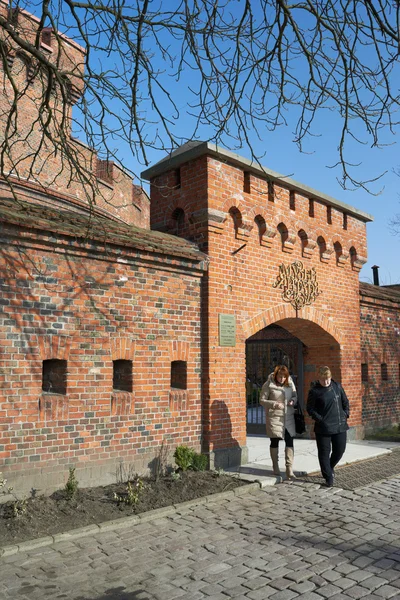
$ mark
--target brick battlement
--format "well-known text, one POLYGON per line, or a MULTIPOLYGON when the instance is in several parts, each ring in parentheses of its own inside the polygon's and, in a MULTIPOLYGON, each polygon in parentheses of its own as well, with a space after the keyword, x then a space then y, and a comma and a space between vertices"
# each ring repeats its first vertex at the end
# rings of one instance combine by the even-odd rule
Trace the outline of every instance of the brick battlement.
POLYGON ((152 204, 151 211, 151 228, 174 232, 202 243, 210 230, 222 233, 233 219, 236 240, 269 248, 279 244, 284 252, 290 255, 298 246, 302 258, 307 260, 316 254, 323 263, 333 263, 340 268, 350 263, 352 269, 359 271, 367 259, 365 223, 372 220, 371 216, 331 197, 283 176, 209 143, 197 143, 183 147, 170 157, 142 173, 142 178, 150 180, 152 204), (177 209, 181 211, 180 224, 176 220, 177 209))

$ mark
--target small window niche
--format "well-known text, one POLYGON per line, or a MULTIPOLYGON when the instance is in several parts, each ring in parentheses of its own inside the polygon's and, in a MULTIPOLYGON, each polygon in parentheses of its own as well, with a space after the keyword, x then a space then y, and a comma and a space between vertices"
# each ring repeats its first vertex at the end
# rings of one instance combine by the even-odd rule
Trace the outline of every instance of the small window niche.
POLYGON ((181 187, 181 169, 179 168, 174 170, 171 173, 171 185, 172 189, 180 189, 181 187))
POLYGON ((49 28, 45 29, 43 29, 41 35, 41 42, 49 47, 53 46, 52 45, 52 30, 49 28))
POLYGON ((290 210, 295 211, 296 209, 296 201, 295 192, 292 190, 290 190, 289 195, 289 206, 290 210))
POLYGON ((273 182, 272 181, 268 181, 268 201, 270 202, 274 202, 275 200, 275 187, 273 182))
POLYGON ((187 362, 178 360, 171 362, 171 388, 183 390, 187 390, 187 362))
POLYGON ((309 199, 309 217, 314 218, 315 216, 315 210, 314 201, 313 199, 309 199))
POLYGON ((258 233, 259 241, 260 245, 266 245, 264 238, 264 235, 266 231, 266 224, 265 220, 261 215, 257 215, 255 219, 255 223, 256 223, 258 229, 258 233))
POLYGON ((133 383, 132 368, 132 360, 124 360, 113 360, 113 388, 114 392, 132 392, 133 383))
POLYGON ((18 27, 19 23, 20 13, 20 8, 16 7, 14 8, 9 8, 8 11, 8 22, 14 27, 18 27))
POLYGON ((361 366, 361 377, 362 383, 368 383, 369 379, 369 374, 368 363, 362 363, 361 366))
POLYGON ((49 359, 51 360, 44 360, 42 368, 42 391, 45 393, 66 395, 67 385, 67 360, 49 359))
POLYGON ((332 208, 331 206, 327 206, 326 210, 327 224, 331 225, 332 223, 332 208))
POLYGON ((251 176, 250 172, 246 172, 246 170, 243 174, 243 189, 244 193, 246 193, 250 194, 251 192, 251 176))
POLYGON ((381 380, 384 381, 388 381, 388 368, 387 363, 381 363, 381 380))
POLYGON ((185 213, 183 209, 181 208, 176 208, 173 212, 171 216, 172 224, 172 231, 169 233, 173 233, 176 235, 181 235, 185 225, 185 213))
POLYGON ((317 243, 319 250, 320 257, 321 259, 323 258, 327 248, 325 240, 322 236, 319 236, 317 239, 317 243))

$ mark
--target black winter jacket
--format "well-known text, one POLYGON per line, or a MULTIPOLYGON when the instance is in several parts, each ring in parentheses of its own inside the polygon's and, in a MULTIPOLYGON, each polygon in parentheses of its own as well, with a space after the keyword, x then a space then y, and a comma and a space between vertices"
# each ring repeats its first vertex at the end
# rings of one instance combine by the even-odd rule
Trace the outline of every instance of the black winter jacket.
POLYGON ((341 385, 332 379, 330 385, 327 387, 322 386, 318 381, 312 384, 308 394, 307 405, 307 413, 311 416, 315 423, 314 430, 316 434, 331 435, 344 432, 349 429, 347 422, 350 413, 349 408, 349 401, 341 385))

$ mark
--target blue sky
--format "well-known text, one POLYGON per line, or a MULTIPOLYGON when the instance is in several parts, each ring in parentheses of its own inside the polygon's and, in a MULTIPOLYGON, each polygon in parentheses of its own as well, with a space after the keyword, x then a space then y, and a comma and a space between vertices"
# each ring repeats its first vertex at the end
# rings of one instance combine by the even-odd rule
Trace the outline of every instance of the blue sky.
MULTIPOLYGON (((342 176, 341 167, 328 168, 338 162, 338 149, 342 122, 337 112, 325 108, 317 113, 312 130, 313 136, 306 140, 303 154, 293 141, 299 107, 291 106, 286 112, 286 123, 272 132, 261 124, 257 130, 247 132, 254 153, 266 167, 292 178, 372 215, 375 220, 367 225, 368 261, 360 273, 360 280, 372 282, 372 265, 378 265, 381 285, 400 284, 400 237, 393 235, 390 228, 390 221, 400 210, 400 178, 395 173, 395 169, 400 167, 400 156, 394 135, 381 128, 381 140, 386 146, 379 148, 371 147, 372 140, 364 126, 350 116, 351 130, 363 143, 358 143, 349 138, 346 143, 347 151, 346 158, 355 165, 350 172, 360 181, 370 180, 386 172, 380 180, 369 185, 370 193, 361 188, 356 190, 344 190, 338 181, 342 176)), ((189 116, 193 96, 188 89, 198 90, 199 80, 196 68, 186 67, 178 82, 160 56, 154 54, 154 64, 162 73, 159 78, 173 95, 180 113, 177 119, 171 106, 165 99, 161 101, 164 116, 172 120, 171 127, 177 137, 182 136, 182 144, 193 133, 195 120, 189 116)), ((143 131, 151 137, 159 130, 160 124, 148 104, 142 101, 140 107, 148 121, 143 131)), ((139 164, 128 150, 124 151, 124 145, 119 144, 121 162, 138 174, 144 169, 143 163, 139 164)), ((196 132, 197 139, 204 140, 212 139, 214 133, 210 126, 201 126, 196 132)), ((250 149, 236 148, 225 139, 223 146, 247 158, 251 158, 250 149)), ((165 152, 148 149, 147 159, 153 164, 165 157, 165 152)), ((397 61, 395 70, 392 74, 396 92, 399 91, 399 61, 397 61)), ((299 58, 296 62, 299 78, 303 73, 307 77, 307 66, 299 58)), ((360 101, 367 105, 371 96, 360 87, 360 101)), ((377 57, 368 55, 372 64, 377 57)), ((237 7, 242 3, 234 2, 230 6, 237 7)), ((367 56, 368 48, 362 50, 367 56)))
MULTIPOLYGON (((368 261, 360 273, 360 280, 372 282, 371 265, 379 265, 381 285, 400 283, 400 238, 391 233, 389 222, 400 210, 400 179, 393 170, 400 167, 400 154, 394 142, 396 138, 381 127, 382 141, 388 145, 381 149, 371 147, 371 139, 361 124, 350 117, 352 133, 362 140, 363 144, 348 139, 347 159, 360 166, 352 168, 352 172, 359 180, 366 181, 387 172, 379 181, 369 186, 375 196, 362 189, 344 190, 336 179, 342 176, 340 167, 328 168, 339 160, 337 151, 341 130, 341 121, 336 111, 325 109, 319 111, 312 127, 313 136, 307 140, 302 154, 293 141, 299 107, 291 106, 285 113, 288 123, 271 132, 260 122, 257 131, 246 130, 254 153, 266 167, 288 176, 372 215, 375 220, 367 225, 368 261)), ((169 118, 177 140, 184 142, 191 137, 195 128, 195 120, 189 116, 195 96, 189 90, 199 91, 200 81, 197 67, 190 55, 185 55, 186 65, 179 81, 173 74, 173 70, 150 34, 146 44, 149 60, 157 73, 156 82, 162 83, 173 96, 180 113, 178 117, 167 97, 154 90, 164 117, 169 118)), ((161 132, 160 119, 148 100, 145 75, 139 90, 143 94, 137 104, 142 122, 142 133, 162 145, 168 146, 168 137, 161 132)), ((131 59, 117 52, 114 44, 108 51, 94 53, 94 62, 114 70, 115 84, 123 85, 123 63, 126 69, 127 81, 130 77, 131 59)), ((139 162, 117 134, 111 134, 109 144, 119 161, 136 174, 140 173, 146 166, 139 162)), ((294 75, 307 82, 309 65, 304 60, 303 52, 299 52, 289 66, 295 70, 294 75)), ((124 92, 119 103, 110 92, 110 105, 117 115, 130 114, 129 95, 128 103, 124 105, 124 92)), ((362 88, 362 81, 355 71, 353 79, 361 85, 357 92, 364 109, 371 100, 371 93, 362 88)), ((304 11, 298 11, 298 24, 313 35, 313 22, 304 11)), ((180 4, 178 0, 165 0, 165 2, 150 2, 150 9, 170 10, 180 4)), ((243 0, 220 0, 221 6, 225 3, 229 10, 240 15, 244 5, 243 0)), ((376 58, 370 48, 361 43, 358 47, 365 62, 372 67, 376 58)), ((394 58, 392 78, 395 94, 399 94, 400 62, 394 58)), ((212 139, 214 133, 210 125, 196 129, 196 139, 204 140, 212 139)), ((179 56, 179 47, 175 47, 176 40, 162 30, 160 37, 166 45, 171 44, 171 54, 179 56)), ((157 151, 149 147, 147 157, 150 165, 165 157, 165 151, 157 151)), ((249 149, 233 147, 225 138, 223 146, 247 158, 251 158, 249 149)), ((65 5, 54 4, 54 11, 60 5, 65 12, 59 23, 74 23, 65 5)), ((221 37, 220 46, 228 58, 231 50, 225 39, 221 37)), ((99 20, 90 21, 90 28, 97 40, 99 20)), ((103 43, 109 43, 107 22, 99 39, 103 43)), ((287 97, 297 92, 296 84, 292 81, 286 90, 287 97)), ((35 0, 28 10, 42 10, 42 3, 35 0)), ((274 88, 267 95, 268 103, 275 103, 274 88)), ((330 55, 330 41, 324 37, 325 51, 330 55)), ((125 11, 136 10, 129 1, 124 6, 125 11)), ((79 37, 75 26, 67 34, 79 37)), ((339 75, 335 81, 340 88, 344 84, 339 75)), ((320 68, 329 72, 329 64, 321 63, 320 68)), ((109 115, 108 122, 112 130, 114 121, 118 122, 109 115)), ((258 1, 254 0, 251 7, 257 12, 258 1)), ((222 85, 222 94, 218 99, 223 102, 225 91, 222 85)), ((204 53, 199 39, 198 54, 204 53)), ((235 127, 231 120, 229 124, 235 135, 235 127)), ((361 15, 363 5, 359 2, 358 7, 361 15)), ((331 108, 336 105, 328 98, 331 108)), ((222 73, 226 65, 222 62, 222 73)))
MULTIPOLYGON (((293 137, 290 126, 280 128, 274 132, 264 132, 262 139, 258 140, 255 133, 251 138, 255 151, 261 156, 265 151, 265 156, 261 161, 264 166, 312 187, 371 215, 374 220, 367 224, 368 260, 360 272, 360 280, 372 283, 372 265, 378 265, 381 286, 400 283, 400 237, 391 234, 390 221, 400 210, 400 178, 394 171, 396 167, 400 168, 400 152, 397 144, 389 145, 381 149, 355 144, 352 153, 355 163, 361 163, 354 171, 360 179, 365 180, 376 177, 386 171, 385 175, 377 182, 369 186, 374 195, 362 189, 345 191, 336 179, 341 177, 340 166, 334 169, 327 167, 337 162, 337 148, 338 117, 330 113, 326 121, 320 120, 320 137, 312 138, 307 148, 307 153, 302 153, 292 141, 293 137)), ((165 153, 154 152, 149 154, 151 165, 165 157, 165 153)), ((251 158, 250 151, 228 148, 247 158, 251 158)), ((144 167, 132 163, 133 170, 138 173, 144 167)))

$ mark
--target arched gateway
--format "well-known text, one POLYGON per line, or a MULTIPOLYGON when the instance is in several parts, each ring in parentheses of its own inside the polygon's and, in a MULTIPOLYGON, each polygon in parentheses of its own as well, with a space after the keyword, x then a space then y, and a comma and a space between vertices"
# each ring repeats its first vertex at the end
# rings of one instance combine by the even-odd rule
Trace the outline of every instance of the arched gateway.
MULTIPOLYGON (((279 363, 287 366, 296 386, 300 405, 304 407, 310 383, 314 377, 316 361, 318 365, 325 358, 324 362, 333 366, 338 365, 336 372, 340 372, 340 344, 331 334, 315 323, 307 319, 283 319, 277 323, 265 327, 246 340, 246 379, 247 433, 265 433, 265 413, 263 408, 259 403, 259 396, 262 385, 266 380, 268 376, 279 363)), ((307 423, 307 434, 311 428, 307 423)))
POLYGON ((359 271, 366 260, 366 222, 371 220, 370 216, 332 198, 211 144, 198 142, 186 145, 141 175, 151 183, 151 228, 167 232, 176 207, 185 207, 180 230, 182 236, 196 242, 209 258, 208 271, 203 280, 202 329, 202 374, 203 450, 210 452, 211 464, 220 467, 247 461, 246 430, 246 408, 251 385, 258 385, 276 360, 289 360, 303 397, 320 364, 329 364, 335 377, 343 383, 352 403, 350 436, 363 437, 361 413, 359 271), (284 336, 285 343, 273 344, 273 327, 284 336))

